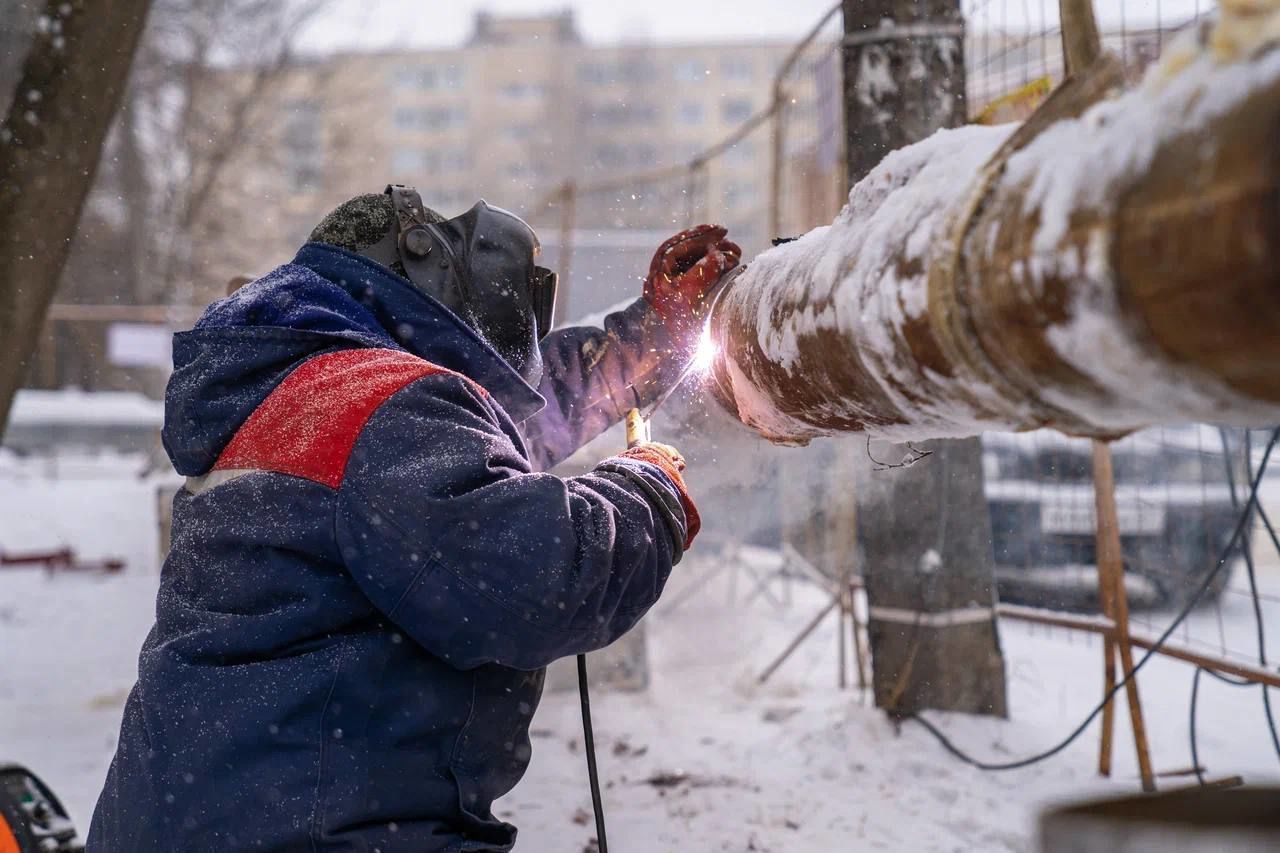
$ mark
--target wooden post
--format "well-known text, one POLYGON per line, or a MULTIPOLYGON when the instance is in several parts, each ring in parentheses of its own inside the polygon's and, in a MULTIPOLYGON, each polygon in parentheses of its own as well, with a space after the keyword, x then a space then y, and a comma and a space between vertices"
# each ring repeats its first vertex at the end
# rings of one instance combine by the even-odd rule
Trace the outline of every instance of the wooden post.
MULTIPOLYGON (((1104 706, 1102 719, 1098 771, 1101 776, 1109 777, 1111 773, 1112 750, 1114 729, 1115 703, 1114 697, 1104 706)), ((1116 682, 1115 660, 1116 656, 1114 633, 1110 632, 1103 635, 1103 652, 1104 674, 1103 696, 1108 695, 1114 687, 1116 682)), ((1103 615, 1114 622, 1114 611, 1111 588, 1107 576, 1103 571, 1099 558, 1097 572, 1099 604, 1103 615)))
POLYGON ((1067 73, 1076 74, 1095 62, 1101 54, 1101 38, 1094 12, 1092 0, 1060 0, 1060 14, 1063 49, 1067 73))
POLYGON ((762 686, 787 659, 819 625, 828 614, 839 606, 839 598, 833 596, 829 603, 817 614, 813 618, 776 658, 772 661, 758 677, 756 683, 762 686))
MULTIPOLYGON (((1098 771, 1101 776, 1110 777, 1113 747, 1115 709, 1116 702, 1114 697, 1104 706, 1102 719, 1098 771)), ((1108 695, 1116 684, 1116 653, 1114 632, 1109 632, 1103 635, 1103 653, 1104 675, 1103 696, 1108 695)), ((1108 575, 1102 568, 1102 559, 1097 557, 1097 577, 1099 604, 1103 616, 1113 622, 1115 618, 1112 591, 1108 575)))
POLYGON ((577 191, 576 184, 571 178, 563 183, 560 191, 559 256, 557 261, 559 280, 557 300, 555 308, 554 325, 559 326, 564 321, 568 307, 568 297, 571 292, 571 281, 570 277, 573 248, 573 234, 576 217, 576 203, 577 191))
POLYGON ((846 586, 842 581, 837 596, 839 601, 837 634, 838 650, 838 687, 841 691, 848 687, 847 673, 848 667, 847 660, 845 627, 847 612, 846 603, 847 599, 846 586))
POLYGON ((781 233, 783 214, 782 186, 783 160, 785 148, 784 135, 784 122, 785 104, 782 80, 780 75, 773 86, 773 110, 771 119, 770 201, 769 218, 770 238, 783 237, 781 233))
POLYGON ((1115 644, 1120 656, 1123 674, 1127 681, 1126 692, 1143 790, 1155 791, 1155 784, 1137 682, 1132 677, 1134 665, 1129 631, 1128 610, 1120 532, 1115 496, 1115 484, 1110 444, 1095 439, 1093 443, 1093 467, 1096 513, 1096 559, 1100 580, 1100 588, 1107 587, 1115 628, 1115 644))
POLYGON ((857 681, 859 690, 864 692, 867 687, 867 680, 866 669, 867 665, 866 654, 862 634, 863 627, 857 611, 857 585, 851 583, 846 592, 848 596, 853 643, 855 654, 855 664, 857 668, 857 681))

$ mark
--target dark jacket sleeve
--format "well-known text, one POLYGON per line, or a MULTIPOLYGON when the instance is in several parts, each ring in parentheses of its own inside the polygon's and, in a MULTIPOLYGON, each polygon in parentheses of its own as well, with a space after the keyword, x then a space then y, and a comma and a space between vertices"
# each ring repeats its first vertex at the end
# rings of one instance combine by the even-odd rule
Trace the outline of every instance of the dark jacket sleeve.
POLYGON ((345 565, 374 604, 424 648, 461 669, 493 662, 520 669, 539 669, 557 658, 603 647, 631 628, 656 601, 684 542, 685 518, 674 483, 655 465, 618 459, 590 474, 568 479, 529 471, 514 424, 478 387, 452 374, 420 379, 387 401, 371 418, 355 446, 340 493, 337 527, 345 565))
POLYGON ((544 373, 538 389, 547 401, 547 408, 521 426, 535 470, 548 470, 621 419, 629 408, 649 404, 678 379, 689 351, 689 343, 673 339, 660 319, 643 299, 638 299, 628 307, 605 317, 604 328, 570 327, 551 332, 541 343, 544 373))

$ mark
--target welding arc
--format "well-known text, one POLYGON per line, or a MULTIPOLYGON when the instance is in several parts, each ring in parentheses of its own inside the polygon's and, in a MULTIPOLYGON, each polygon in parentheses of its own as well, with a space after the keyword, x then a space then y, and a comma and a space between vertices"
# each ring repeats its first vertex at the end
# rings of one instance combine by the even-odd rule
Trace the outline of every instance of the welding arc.
MULTIPOLYGON (((704 300, 703 325, 699 338, 700 342, 708 338, 711 320, 720 298, 734 279, 746 268, 744 264, 730 271, 708 290, 704 300)), ((676 379, 640 416, 648 423, 656 412, 698 367, 698 353, 696 349, 688 357, 687 362, 676 379)))
POLYGON ((1081 735, 1120 691, 1126 688, 1148 661, 1158 653, 1179 626, 1199 603, 1216 578, 1223 570, 1236 546, 1241 540, 1258 500, 1258 489, 1274 448, 1280 439, 1280 427, 1272 432, 1258 469, 1251 482, 1250 493, 1231 536, 1224 547, 1214 568, 1207 574, 1187 603, 1147 652, 1139 659, 1131 671, 1105 694, 1103 699, 1069 735, 1055 746, 1033 756, 1009 762, 993 763, 974 758, 959 748, 935 725, 918 713, 906 715, 904 719, 914 720, 937 739, 944 749, 963 762, 982 770, 994 771, 1018 769, 1043 761, 1063 751, 1081 735))

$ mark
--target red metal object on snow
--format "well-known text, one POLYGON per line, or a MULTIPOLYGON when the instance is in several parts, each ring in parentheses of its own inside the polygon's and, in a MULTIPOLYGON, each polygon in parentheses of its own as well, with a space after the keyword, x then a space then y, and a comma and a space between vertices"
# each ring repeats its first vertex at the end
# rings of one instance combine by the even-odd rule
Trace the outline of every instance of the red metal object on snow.
POLYGON ((125 568, 125 561, 114 558, 86 561, 78 559, 71 548, 65 547, 56 550, 27 552, 16 554, 0 551, 0 568, 22 568, 35 566, 44 568, 46 572, 63 571, 118 573, 125 568))

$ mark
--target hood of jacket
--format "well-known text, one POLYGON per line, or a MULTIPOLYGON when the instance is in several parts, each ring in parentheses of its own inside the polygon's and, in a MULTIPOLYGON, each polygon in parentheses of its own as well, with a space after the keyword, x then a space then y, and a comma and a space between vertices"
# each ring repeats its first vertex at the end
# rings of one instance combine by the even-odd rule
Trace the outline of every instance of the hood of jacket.
POLYGON ((395 273, 365 257, 329 245, 307 243, 294 260, 210 306, 191 330, 174 335, 174 371, 167 387, 163 444, 178 474, 195 477, 207 472, 245 420, 292 370, 315 354, 353 347, 397 348, 464 375, 483 386, 517 424, 537 413, 546 402, 488 343, 451 311, 395 273))

